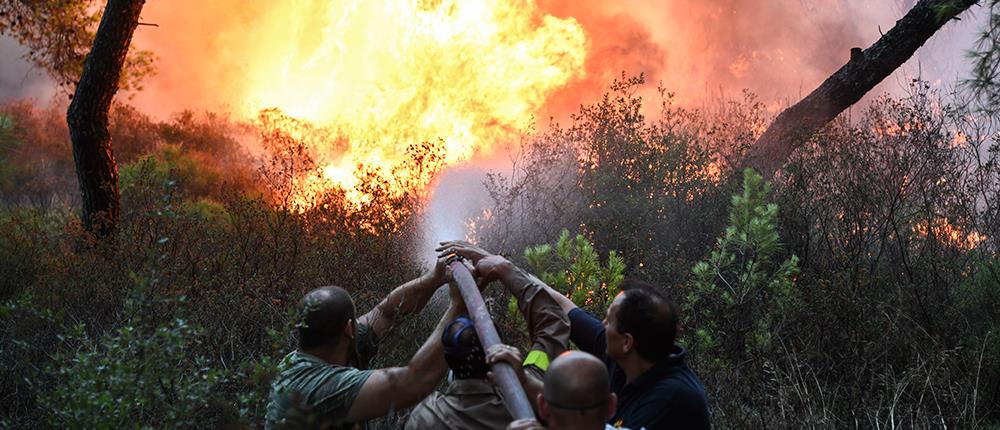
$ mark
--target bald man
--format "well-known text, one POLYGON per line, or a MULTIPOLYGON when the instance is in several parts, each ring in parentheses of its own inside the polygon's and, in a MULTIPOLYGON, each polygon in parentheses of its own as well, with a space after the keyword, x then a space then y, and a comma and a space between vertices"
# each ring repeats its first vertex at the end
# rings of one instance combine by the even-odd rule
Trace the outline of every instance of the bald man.
MULTIPOLYGON (((567 351, 555 359, 550 365, 544 379, 543 393, 537 396, 539 418, 547 423, 549 430, 605 430, 616 429, 605 423, 615 414, 617 400, 617 396, 609 391, 609 379, 605 363, 590 354, 578 351, 567 351)), ((511 422, 507 430, 534 430, 545 429, 538 420, 526 419, 511 422)))
POLYGON ((417 312, 423 308, 435 290, 449 279, 444 260, 440 258, 434 270, 395 289, 370 312, 356 319, 354 302, 343 288, 331 286, 311 290, 301 301, 301 319, 297 325, 298 348, 283 359, 280 372, 273 383, 265 424, 266 429, 300 428, 349 429, 360 423, 415 404, 431 392, 442 379, 446 370, 440 339, 446 323, 461 315, 465 308, 457 288, 451 286, 451 304, 435 330, 406 366, 365 371, 375 351, 378 339, 386 335, 400 317, 417 312))

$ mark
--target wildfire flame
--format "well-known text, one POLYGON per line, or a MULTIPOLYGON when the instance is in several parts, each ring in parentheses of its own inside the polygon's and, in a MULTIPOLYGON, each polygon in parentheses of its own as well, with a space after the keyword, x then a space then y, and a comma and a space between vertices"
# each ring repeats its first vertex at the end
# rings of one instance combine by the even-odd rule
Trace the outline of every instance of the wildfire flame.
POLYGON ((360 166, 398 172, 405 163, 407 145, 427 141, 441 141, 445 166, 471 158, 473 154, 526 129, 551 93, 582 76, 588 43, 583 29, 574 18, 559 18, 539 12, 533 0, 508 1, 490 0, 352 0, 342 1, 299 0, 275 2, 253 31, 242 35, 252 48, 245 60, 245 90, 242 98, 246 116, 253 117, 261 110, 275 108, 295 119, 313 122, 332 132, 329 138, 309 140, 325 179, 349 190, 358 187, 360 166))
POLYGON ((987 239, 986 236, 976 231, 966 232, 957 227, 949 222, 948 218, 936 218, 931 222, 923 221, 914 225, 911 229, 921 237, 928 237, 932 235, 945 244, 958 248, 969 250, 975 249, 981 243, 987 239))

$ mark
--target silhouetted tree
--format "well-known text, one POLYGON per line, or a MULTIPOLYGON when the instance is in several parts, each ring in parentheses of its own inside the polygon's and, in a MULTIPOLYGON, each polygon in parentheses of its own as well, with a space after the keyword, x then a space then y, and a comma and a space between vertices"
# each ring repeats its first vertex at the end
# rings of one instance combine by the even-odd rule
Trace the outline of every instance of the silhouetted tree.
POLYGON ((105 236, 113 231, 120 214, 117 168, 113 154, 108 126, 108 115, 112 100, 119 87, 119 81, 134 31, 138 24, 144 0, 109 0, 94 39, 93 47, 86 59, 83 71, 67 114, 67 118, 83 205, 83 221, 86 228, 100 236, 105 236))
POLYGON ((754 168, 768 178, 783 165, 793 151, 844 110, 861 99, 864 95, 910 58, 916 50, 947 22, 977 3, 980 0, 919 0, 911 10, 877 41, 867 49, 852 48, 849 61, 800 102, 783 110, 752 147, 742 165, 754 168))

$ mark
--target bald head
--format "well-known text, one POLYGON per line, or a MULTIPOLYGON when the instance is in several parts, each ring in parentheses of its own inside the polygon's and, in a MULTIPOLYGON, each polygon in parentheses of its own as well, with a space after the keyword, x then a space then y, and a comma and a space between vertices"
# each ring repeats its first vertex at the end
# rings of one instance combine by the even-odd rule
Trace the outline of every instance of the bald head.
POLYGON ((299 349, 309 349, 324 346, 331 346, 336 345, 347 322, 355 318, 355 311, 354 304, 350 296, 344 289, 334 286, 327 286, 312 290, 300 301, 301 320, 298 326, 299 349))
POLYGON ((579 410, 594 408, 604 405, 609 393, 609 379, 605 364, 591 354, 578 351, 567 351, 556 358, 551 364, 545 375, 544 386, 544 395, 547 402, 557 408, 579 410))
POLYGON ((569 351, 562 354, 552 361, 545 375, 543 396, 539 400, 540 412, 543 418, 548 421, 550 429, 558 430, 563 429, 603 429, 606 421, 613 415, 616 405, 616 396, 610 392, 609 378, 605 364, 594 356, 580 351, 569 351))

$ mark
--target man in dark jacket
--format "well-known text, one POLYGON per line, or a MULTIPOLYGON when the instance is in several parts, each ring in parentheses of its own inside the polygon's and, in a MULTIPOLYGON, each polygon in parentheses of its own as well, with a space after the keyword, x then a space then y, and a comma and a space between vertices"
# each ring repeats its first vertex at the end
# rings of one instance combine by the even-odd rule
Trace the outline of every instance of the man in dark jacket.
POLYGON ((575 305, 570 299, 551 289, 549 293, 558 301, 571 322, 571 340, 581 350, 592 354, 606 363, 609 372, 611 391, 618 396, 617 409, 610 422, 613 426, 652 430, 672 428, 681 429, 710 429, 707 399, 704 388, 697 376, 685 363, 686 350, 675 343, 678 325, 678 311, 676 305, 651 284, 627 279, 619 287, 621 291, 610 306, 603 322, 575 305))

